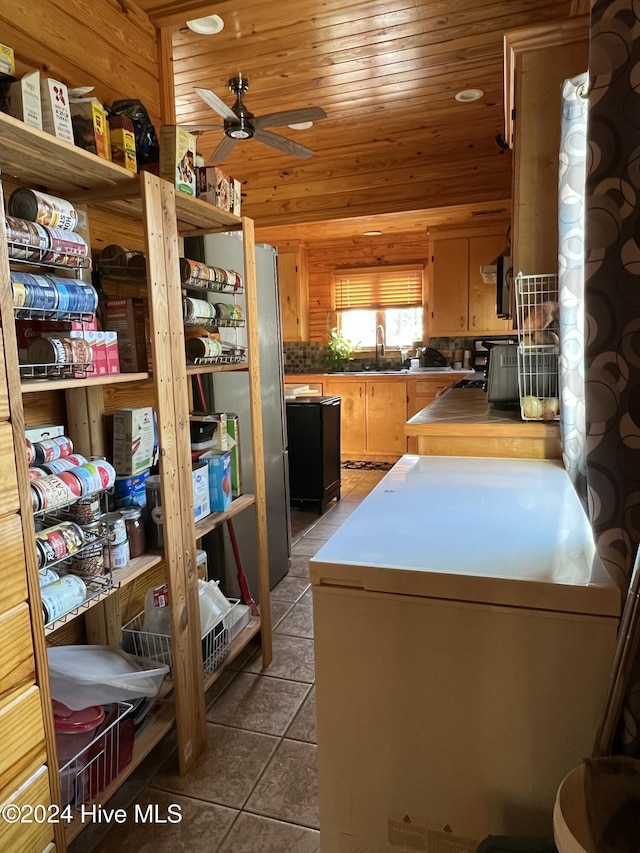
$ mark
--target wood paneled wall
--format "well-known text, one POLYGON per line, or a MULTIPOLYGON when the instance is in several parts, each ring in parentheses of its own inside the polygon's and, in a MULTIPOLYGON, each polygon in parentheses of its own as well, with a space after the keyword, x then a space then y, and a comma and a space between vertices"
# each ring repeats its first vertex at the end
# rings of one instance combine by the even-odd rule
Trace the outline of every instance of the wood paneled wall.
POLYGON ((427 286, 428 266, 428 239, 426 234, 410 233, 376 237, 365 237, 340 240, 329 240, 310 243, 307 247, 309 298, 309 339, 326 342, 328 329, 335 325, 335 313, 332 308, 331 275, 335 270, 373 265, 423 263, 425 271, 425 290, 427 286))
POLYGON ((158 129, 160 116, 156 33, 146 14, 130 0, 119 2, 115 0, 68 0, 64 3, 53 0, 41 0, 27 5, 19 0, 3 0, 0 9, 1 41, 15 49, 17 75, 35 67, 71 87, 93 85, 95 96, 108 103, 125 98, 140 98, 158 129))

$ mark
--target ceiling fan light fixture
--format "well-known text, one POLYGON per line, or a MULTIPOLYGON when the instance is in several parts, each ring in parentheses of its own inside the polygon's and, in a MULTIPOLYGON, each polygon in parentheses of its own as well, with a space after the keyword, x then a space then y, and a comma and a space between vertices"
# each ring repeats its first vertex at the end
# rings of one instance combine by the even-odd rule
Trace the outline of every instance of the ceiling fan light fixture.
POLYGON ((470 103, 478 100, 483 97, 484 91, 477 88, 473 88, 460 91, 454 95, 455 100, 461 103, 470 103))
POLYGON ((211 35, 219 33, 224 27, 224 20, 216 14, 192 20, 186 22, 187 27, 192 31, 198 34, 211 35))
POLYGON ((313 126, 313 121, 305 121, 288 125, 289 129, 300 130, 307 130, 313 126))

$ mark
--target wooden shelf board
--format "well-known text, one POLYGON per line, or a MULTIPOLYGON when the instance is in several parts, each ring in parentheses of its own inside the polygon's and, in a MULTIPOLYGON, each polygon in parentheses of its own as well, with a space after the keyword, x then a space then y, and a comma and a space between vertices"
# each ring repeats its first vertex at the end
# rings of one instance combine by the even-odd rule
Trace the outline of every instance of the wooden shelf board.
MULTIPOLYGON (((158 704, 149 714, 150 718, 140 735, 134 740, 133 757, 130 763, 93 802, 102 804, 107 802, 173 726, 175 721, 175 708, 169 704, 158 704)), ((89 821, 74 820, 66 826, 66 840, 69 845, 82 831, 89 821)))
POLYGON ((203 374, 210 373, 234 371, 248 371, 248 363, 242 363, 240 364, 218 365, 187 365, 187 375, 203 374))
POLYGON ((253 638, 260 630, 260 617, 252 617, 249 623, 229 645, 229 651, 223 665, 209 676, 205 678, 204 686, 205 692, 218 680, 229 664, 233 662, 253 638))
POLYGON ((54 390, 61 390, 94 386, 99 385, 109 385, 145 381, 151 377, 148 372, 142 373, 125 373, 114 375, 80 379, 71 377, 60 379, 38 379, 21 381, 21 389, 23 394, 54 390))
POLYGON ((29 126, 15 118, 2 113, 0 117, 0 167, 4 176, 11 176, 31 186, 44 185, 50 191, 63 193, 65 198, 74 187, 80 190, 119 185, 126 185, 134 180, 134 175, 124 168, 44 132, 29 126))
POLYGON ((113 570, 112 574, 114 582, 122 588, 160 563, 164 558, 163 554, 159 553, 146 553, 141 556, 133 559, 129 563, 126 567, 119 569, 113 570))
POLYGON ((221 512, 215 512, 196 523, 196 539, 199 539, 219 526, 228 519, 233 517, 256 503, 254 494, 244 494, 233 500, 227 511, 221 512))

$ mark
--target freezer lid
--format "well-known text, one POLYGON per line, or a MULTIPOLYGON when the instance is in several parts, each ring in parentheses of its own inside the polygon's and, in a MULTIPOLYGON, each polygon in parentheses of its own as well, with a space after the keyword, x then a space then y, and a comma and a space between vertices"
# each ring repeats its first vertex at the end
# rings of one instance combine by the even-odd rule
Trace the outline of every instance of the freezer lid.
POLYGON ((404 455, 310 561, 310 579, 315 586, 344 586, 375 591, 596 615, 620 616, 621 591, 608 575, 596 553, 591 526, 564 467, 560 461, 404 455))

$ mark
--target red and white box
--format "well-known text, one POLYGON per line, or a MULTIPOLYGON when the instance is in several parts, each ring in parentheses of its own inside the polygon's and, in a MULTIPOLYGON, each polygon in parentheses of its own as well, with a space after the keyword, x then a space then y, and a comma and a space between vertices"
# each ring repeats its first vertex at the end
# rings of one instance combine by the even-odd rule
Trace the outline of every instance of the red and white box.
POLYGON ((104 376, 108 374, 107 363, 107 358, 105 342, 105 332, 94 330, 89 331, 71 331, 68 335, 72 338, 82 338, 91 346, 91 361, 94 365, 94 369, 90 375, 93 376, 104 376))
POLYGON ((105 331, 105 347, 107 366, 107 371, 108 375, 116 375, 120 373, 120 367, 118 347, 118 333, 114 331, 105 331))

